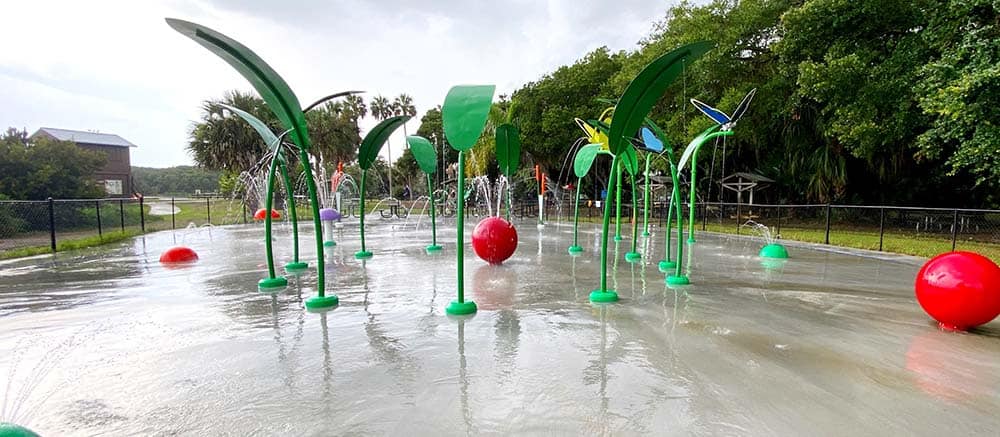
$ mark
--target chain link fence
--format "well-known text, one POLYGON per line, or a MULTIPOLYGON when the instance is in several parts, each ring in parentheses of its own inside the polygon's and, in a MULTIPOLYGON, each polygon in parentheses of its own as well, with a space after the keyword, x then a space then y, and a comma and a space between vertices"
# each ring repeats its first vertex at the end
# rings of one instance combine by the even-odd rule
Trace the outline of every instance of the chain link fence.
MULTIPOLYGON (((1000 261, 1000 210, 838 205, 779 205, 723 203, 699 203, 695 205, 696 228, 707 231, 741 234, 755 234, 751 221, 768 227, 773 235, 783 239, 927 256, 951 250, 977 251, 1000 261)), ((0 258, 27 254, 19 249, 30 249, 37 253, 60 250, 153 231, 216 225, 246 224, 254 221, 254 211, 240 199, 207 197, 197 198, 102 199, 25 201, 0 200, 0 258)), ((398 202, 372 202, 369 213, 377 213, 386 218, 404 218, 414 210, 414 201, 398 202)), ((571 200, 555 201, 549 199, 544 206, 544 221, 573 221, 575 204, 571 200)), ((603 215, 603 201, 580 200, 579 215, 582 222, 601 222, 603 215)), ((538 218, 539 203, 535 200, 521 200, 512 205, 512 215, 519 219, 538 218)), ((667 216, 667 202, 662 200, 650 203, 649 224, 663 226, 667 216)), ((473 217, 482 217, 492 212, 484 204, 467 205, 465 213, 473 217)), ((454 204, 446 201, 438 206, 441 217, 454 217, 454 204)), ((633 204, 622 203, 623 222, 631 221, 633 204)), ((309 216, 305 199, 296 199, 296 208, 302 217, 309 216)), ((287 216, 287 206, 282 199, 276 199, 275 209, 287 216)), ((352 211, 349 202, 345 207, 347 216, 356 216, 360 211, 352 211)), ((641 225, 643 209, 640 204, 635 213, 641 225)), ((681 208, 686 222, 690 212, 686 204, 681 208)))

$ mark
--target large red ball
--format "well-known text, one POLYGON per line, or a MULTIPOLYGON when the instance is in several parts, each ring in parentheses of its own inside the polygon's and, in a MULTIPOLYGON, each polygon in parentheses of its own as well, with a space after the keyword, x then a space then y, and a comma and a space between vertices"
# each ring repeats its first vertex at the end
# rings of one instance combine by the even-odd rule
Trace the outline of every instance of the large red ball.
POLYGON ((976 253, 959 251, 941 254, 931 259, 921 268, 916 277, 915 290, 916 298, 926 313, 939 322, 942 328, 954 330, 964 330, 990 322, 1000 313, 1000 267, 988 258, 976 253))
POLYGON ((159 261, 162 263, 176 263, 189 262, 198 260, 198 255, 190 248, 182 246, 177 246, 169 249, 162 253, 159 261))
MULTIPOLYGON (((267 210, 263 208, 256 210, 254 216, 254 220, 258 221, 262 221, 266 219, 267 210)), ((275 220, 281 219, 281 214, 277 210, 271 209, 271 218, 275 220)))
POLYGON ((481 221, 474 230, 472 236, 472 242, 475 253, 481 258, 491 264, 500 264, 511 256, 517 248, 518 238, 516 230, 511 223, 499 217, 490 217, 481 221))

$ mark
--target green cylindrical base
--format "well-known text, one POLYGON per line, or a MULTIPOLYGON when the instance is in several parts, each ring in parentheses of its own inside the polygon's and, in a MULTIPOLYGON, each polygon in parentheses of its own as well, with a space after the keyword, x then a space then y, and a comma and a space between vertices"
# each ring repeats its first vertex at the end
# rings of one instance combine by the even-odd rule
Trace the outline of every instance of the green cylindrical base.
POLYGON ((441 251, 442 250, 442 246, 438 245, 429 245, 425 247, 425 251, 428 253, 432 253, 441 251))
POLYGON ((335 295, 329 295, 325 296, 315 296, 306 300, 305 303, 305 307, 309 310, 313 310, 327 308, 335 306, 339 304, 339 298, 335 295))
POLYGON ((785 247, 779 244, 773 243, 763 246, 760 251, 758 256, 762 257, 784 259, 788 258, 788 253, 785 247))
POLYGON ((642 236, 647 237, 651 235, 652 234, 648 231, 644 231, 642 234, 642 236))
POLYGON ((672 261, 662 260, 658 263, 658 267, 661 272, 665 272, 669 270, 672 270, 676 268, 676 263, 672 261))
POLYGON ((687 276, 681 275, 669 275, 666 279, 666 283, 670 285, 686 285, 691 284, 687 276))
POLYGON ((640 253, 636 252, 627 252, 624 257, 627 262, 633 263, 641 260, 642 257, 640 253))
POLYGON ((295 272, 302 271, 308 269, 308 264, 304 262, 290 262, 285 265, 286 271, 295 272))
POLYGON ((605 290, 593 290, 590 294, 589 298, 591 302, 598 303, 606 303, 615 302, 619 299, 618 295, 615 291, 611 290, 603 291, 605 290))
POLYGON ((693 244, 697 241, 693 238, 689 238, 687 241, 688 244, 693 244))
POLYGON ((472 300, 463 302, 453 301, 446 307, 446 313, 450 315, 465 315, 475 313, 477 310, 477 306, 472 300))
POLYGON ((17 425, 9 423, 0 423, 0 437, 40 437, 38 434, 24 427, 17 425))
POLYGON ((619 235, 615 235, 613 238, 614 241, 618 242, 622 241, 622 237, 619 235))
POLYGON ((568 253, 571 255, 580 255, 585 250, 580 246, 570 246, 568 249, 568 253))
POLYGON ((279 276, 274 278, 267 278, 261 279, 258 283, 259 289, 272 289, 279 288, 287 286, 287 279, 283 277, 279 276))
POLYGON ((332 247, 336 246, 336 242, 334 241, 326 241, 323 243, 324 247, 332 247))
POLYGON ((373 253, 370 251, 359 251, 354 254, 356 259, 368 259, 373 257, 373 253))

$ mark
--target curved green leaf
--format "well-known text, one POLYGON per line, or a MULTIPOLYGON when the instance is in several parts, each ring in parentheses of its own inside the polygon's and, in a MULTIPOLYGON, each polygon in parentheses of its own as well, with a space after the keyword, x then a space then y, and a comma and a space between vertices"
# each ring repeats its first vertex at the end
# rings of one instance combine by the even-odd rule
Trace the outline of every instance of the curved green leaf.
POLYGON ((385 119, 369 131, 361 143, 358 154, 359 166, 364 170, 371 168, 380 150, 393 131, 403 125, 411 116, 396 116, 385 119))
POLYGON ((622 154, 623 156, 622 163, 628 173, 632 175, 636 175, 639 167, 636 149, 630 145, 623 150, 622 154))
POLYGON ((519 131, 516 126, 506 123, 496 127, 496 157, 498 161, 501 172, 510 179, 516 171, 521 159, 521 147, 519 135, 519 131))
POLYGON ((710 127, 694 138, 685 149, 678 163, 678 172, 682 171, 687 162, 698 148, 700 148, 713 132, 720 128, 722 126, 718 124, 710 127))
POLYGON ((243 119, 255 129, 264 141, 268 148, 274 152, 274 158, 279 162, 285 162, 284 156, 281 152, 279 137, 275 135, 265 123, 249 113, 233 106, 219 103, 219 105, 229 110, 243 119))
POLYGON ((616 154, 624 148, 629 146, 628 137, 637 132, 649 112, 670 85, 682 72, 685 64, 696 60, 713 47, 712 43, 704 41, 686 45, 672 51, 656 59, 641 71, 629 84, 619 100, 613 115, 609 131, 609 149, 616 154))
POLYGON ((415 136, 407 136, 406 139, 412 154, 422 171, 429 175, 435 173, 437 166, 437 155, 434 146, 425 137, 415 136))
POLYGON ((579 149, 574 160, 574 173, 579 178, 585 177, 591 168, 597 156, 601 149, 601 144, 589 144, 579 149))
POLYGON ((284 80, 272 68, 250 49, 229 37, 202 25, 167 17, 166 22, 175 30, 198 43, 227 62, 248 80, 286 128, 294 129, 291 133, 293 142, 303 149, 310 149, 310 143, 305 118, 298 99, 284 80))
POLYGON ((449 91, 442 107, 442 122, 445 135, 449 143, 455 150, 462 151, 471 149, 479 138, 486 123, 495 89, 495 85, 461 85, 452 87, 449 91))

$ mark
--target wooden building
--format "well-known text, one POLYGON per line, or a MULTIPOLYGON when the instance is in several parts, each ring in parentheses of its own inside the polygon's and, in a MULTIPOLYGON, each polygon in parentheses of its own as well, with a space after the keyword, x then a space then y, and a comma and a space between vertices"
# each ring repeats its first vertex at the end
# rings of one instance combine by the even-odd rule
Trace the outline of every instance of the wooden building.
POLYGON ((32 139, 42 136, 61 141, 71 141, 85 149, 104 153, 107 157, 107 161, 104 167, 94 174, 97 182, 105 187, 108 197, 131 197, 133 193, 130 158, 130 150, 137 146, 117 135, 112 134, 42 127, 31 136, 32 139))

